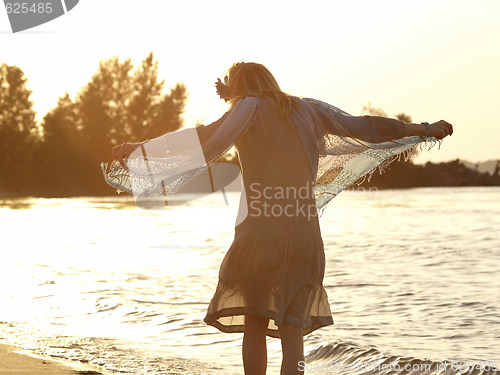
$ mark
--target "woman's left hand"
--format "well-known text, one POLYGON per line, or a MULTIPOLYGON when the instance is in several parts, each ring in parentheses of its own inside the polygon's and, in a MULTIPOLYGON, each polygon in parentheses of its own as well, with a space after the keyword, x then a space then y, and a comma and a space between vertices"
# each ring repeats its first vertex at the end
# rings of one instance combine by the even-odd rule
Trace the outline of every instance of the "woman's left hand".
POLYGON ((438 139, 442 139, 449 135, 453 135, 453 126, 449 123, 443 120, 439 121, 431 124, 431 130, 430 135, 438 139))
POLYGON ((142 143, 123 143, 123 144, 113 147, 112 151, 112 155, 113 159, 119 162, 122 167, 127 168, 122 159, 129 158, 130 154, 137 148, 141 146, 142 143))

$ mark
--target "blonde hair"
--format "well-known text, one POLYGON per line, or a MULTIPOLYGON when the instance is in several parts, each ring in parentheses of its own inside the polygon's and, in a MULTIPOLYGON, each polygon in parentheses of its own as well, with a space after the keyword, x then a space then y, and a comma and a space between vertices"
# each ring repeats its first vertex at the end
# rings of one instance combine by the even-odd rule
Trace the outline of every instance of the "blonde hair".
POLYGON ((294 104, 291 96, 283 92, 280 88, 276 80, 269 70, 264 65, 251 62, 239 62, 232 65, 227 72, 228 82, 227 80, 228 92, 228 100, 231 107, 240 99, 250 96, 264 96, 276 110, 283 116, 287 116, 294 104))

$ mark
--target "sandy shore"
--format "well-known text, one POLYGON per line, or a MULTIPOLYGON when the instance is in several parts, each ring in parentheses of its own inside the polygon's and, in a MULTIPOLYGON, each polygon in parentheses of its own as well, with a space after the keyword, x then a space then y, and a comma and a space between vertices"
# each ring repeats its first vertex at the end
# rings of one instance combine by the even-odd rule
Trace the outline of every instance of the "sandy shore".
POLYGON ((21 349, 8 345, 0 344, 0 375, 14 375, 18 374, 35 375, 75 375, 79 374, 92 375, 100 375, 102 373, 91 370, 79 370, 71 368, 52 360, 39 358, 17 353, 22 351, 21 349))

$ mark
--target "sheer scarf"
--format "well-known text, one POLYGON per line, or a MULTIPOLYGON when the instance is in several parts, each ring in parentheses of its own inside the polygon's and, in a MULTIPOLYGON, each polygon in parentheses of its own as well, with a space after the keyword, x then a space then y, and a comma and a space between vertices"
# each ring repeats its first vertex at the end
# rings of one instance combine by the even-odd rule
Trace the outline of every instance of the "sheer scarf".
MULTIPOLYGON (((402 121, 373 116, 352 116, 334 106, 314 99, 293 97, 297 104, 290 114, 302 140, 313 174, 316 178, 314 190, 318 212, 322 213, 328 202, 342 191, 372 174, 377 168, 381 171, 391 162, 400 157, 409 158, 420 147, 427 144, 431 148, 439 141, 433 137, 405 136, 406 125, 402 121)), ((105 181, 114 188, 134 195, 136 203, 152 198, 163 196, 167 203, 169 195, 173 194, 188 182, 207 171, 211 165, 227 152, 253 123, 259 110, 260 97, 246 97, 235 104, 230 112, 226 113, 221 124, 209 138, 201 142, 195 128, 183 129, 165 134, 144 143, 139 147, 124 161, 126 169, 116 161, 101 164, 105 181)), ((210 174, 212 190, 214 185, 210 174)))

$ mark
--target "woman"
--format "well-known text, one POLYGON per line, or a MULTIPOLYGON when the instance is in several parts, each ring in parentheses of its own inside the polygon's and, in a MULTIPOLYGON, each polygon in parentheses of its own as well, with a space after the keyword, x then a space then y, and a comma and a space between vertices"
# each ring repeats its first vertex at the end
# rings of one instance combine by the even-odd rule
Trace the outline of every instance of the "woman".
MULTIPOLYGON (((287 375, 302 373, 300 363, 304 360, 303 337, 314 330, 333 323, 326 292, 322 284, 325 267, 325 256, 318 218, 318 209, 322 209, 333 196, 395 155, 412 150, 427 137, 441 139, 453 132, 452 126, 444 121, 428 124, 407 124, 396 120, 373 116, 354 117, 324 103, 310 99, 302 99, 283 93, 270 71, 261 64, 239 62, 230 67, 225 85, 219 80, 217 87, 220 96, 230 103, 230 110, 219 120, 207 126, 198 126, 196 131, 208 165, 232 144, 236 146, 241 164, 244 188, 240 204, 239 221, 235 228, 235 237, 221 265, 218 284, 204 321, 224 332, 243 332, 243 362, 246 375, 265 374, 267 363, 266 336, 281 338, 283 357, 281 373, 287 375), (230 138, 227 129, 238 129, 230 138)), ((113 157, 121 163, 143 144, 125 144, 113 148, 113 157)))

